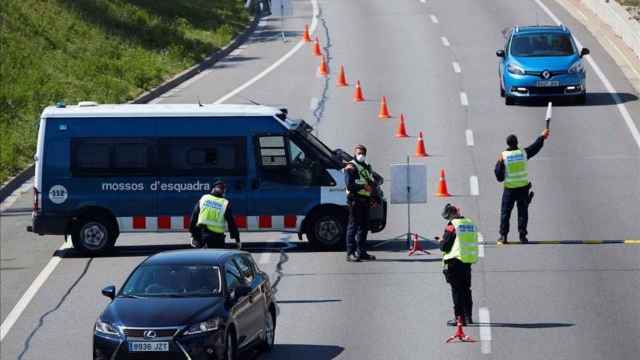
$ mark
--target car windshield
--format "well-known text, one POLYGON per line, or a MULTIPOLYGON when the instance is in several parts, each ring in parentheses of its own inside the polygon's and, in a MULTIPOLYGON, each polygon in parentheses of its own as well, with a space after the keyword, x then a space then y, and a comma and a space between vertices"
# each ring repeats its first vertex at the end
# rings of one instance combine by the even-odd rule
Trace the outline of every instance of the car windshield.
POLYGON ((571 39, 570 35, 559 33, 537 33, 535 34, 527 34, 517 35, 512 38, 510 49, 511 55, 519 57, 537 57, 560 56, 569 56, 575 54, 575 48, 571 39))
POLYGON ((121 296, 140 297, 198 297, 219 296, 221 293, 220 271, 218 267, 209 265, 143 265, 136 269, 123 287, 121 296))

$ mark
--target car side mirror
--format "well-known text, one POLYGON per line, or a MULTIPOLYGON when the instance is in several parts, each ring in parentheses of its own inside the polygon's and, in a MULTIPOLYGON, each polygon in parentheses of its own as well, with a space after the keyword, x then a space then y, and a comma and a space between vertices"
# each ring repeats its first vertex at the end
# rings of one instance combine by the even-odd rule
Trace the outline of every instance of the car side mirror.
POLYGON ((590 54, 590 50, 587 48, 582 48, 580 55, 580 57, 584 57, 582 56, 588 55, 590 54))
POLYGON ((102 295, 103 295, 111 299, 112 300, 114 299, 116 294, 116 290, 115 286, 111 285, 109 285, 101 290, 102 295))
POLYGON ((499 58, 504 58, 505 56, 505 51, 503 50, 497 50, 496 52, 496 56, 501 57, 499 58))
POLYGON ((239 299, 248 295, 252 290, 252 288, 250 286, 246 285, 238 285, 234 291, 236 300, 237 299, 239 299))

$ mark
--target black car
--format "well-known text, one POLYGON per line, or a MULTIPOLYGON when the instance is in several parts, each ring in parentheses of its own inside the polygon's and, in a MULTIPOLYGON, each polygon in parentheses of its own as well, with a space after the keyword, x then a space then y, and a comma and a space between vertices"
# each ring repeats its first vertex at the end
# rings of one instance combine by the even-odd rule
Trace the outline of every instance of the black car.
POLYGON ((255 345, 269 351, 274 345, 277 307, 268 276, 257 267, 249 253, 231 250, 211 250, 197 249, 164 252, 151 256, 137 266, 117 294, 114 286, 105 287, 101 292, 112 300, 95 323, 93 353, 94 359, 219 359, 232 360, 236 358, 239 351, 255 345))

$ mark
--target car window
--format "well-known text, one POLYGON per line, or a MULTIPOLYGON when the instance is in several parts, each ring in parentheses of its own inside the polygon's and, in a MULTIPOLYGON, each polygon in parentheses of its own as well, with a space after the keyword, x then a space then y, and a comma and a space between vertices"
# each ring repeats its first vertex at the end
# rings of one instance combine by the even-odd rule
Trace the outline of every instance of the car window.
POLYGON ((253 262, 245 256, 236 256, 235 261, 238 266, 239 270, 245 281, 248 284, 252 283, 255 278, 255 274, 253 266, 253 262))
POLYGON ((537 57, 560 56, 569 56, 575 54, 576 51, 572 41, 570 35, 562 33, 534 33, 532 34, 524 34, 516 35, 512 38, 510 47, 511 55, 522 57, 537 57))
POLYGON ((235 263, 230 259, 225 265, 225 280, 228 292, 232 292, 237 286, 243 283, 242 276, 240 272, 235 263))

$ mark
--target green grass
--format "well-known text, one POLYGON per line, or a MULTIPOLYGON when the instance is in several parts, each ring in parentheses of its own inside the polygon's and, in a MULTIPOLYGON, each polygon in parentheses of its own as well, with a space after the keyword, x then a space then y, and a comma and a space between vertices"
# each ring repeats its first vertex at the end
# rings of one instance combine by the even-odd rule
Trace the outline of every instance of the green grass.
POLYGON ((83 100, 93 100, 103 103, 120 103, 128 101, 202 59, 227 43, 247 25, 250 17, 241 0, 0 0, 0 150, 0 183, 29 164, 35 151, 39 115, 44 107, 63 99, 68 104, 83 100))

